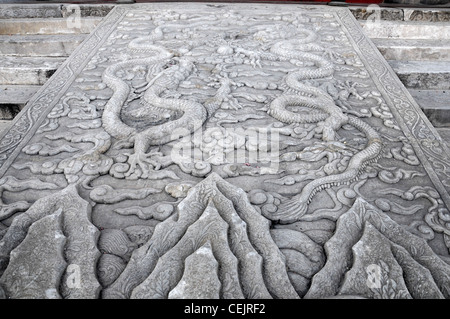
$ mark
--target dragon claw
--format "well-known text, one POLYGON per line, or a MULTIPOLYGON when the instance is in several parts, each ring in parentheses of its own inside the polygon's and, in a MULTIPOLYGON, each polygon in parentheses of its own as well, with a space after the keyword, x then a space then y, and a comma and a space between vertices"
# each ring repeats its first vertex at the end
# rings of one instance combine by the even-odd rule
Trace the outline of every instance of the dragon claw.
POLYGON ((153 160, 152 157, 156 155, 157 156, 162 153, 156 152, 151 152, 147 154, 145 153, 139 153, 129 154, 128 162, 129 166, 130 166, 128 170, 124 175, 127 177, 129 177, 136 173, 139 168, 141 172, 141 178, 147 178, 152 172, 161 169, 161 163, 156 160, 153 160))

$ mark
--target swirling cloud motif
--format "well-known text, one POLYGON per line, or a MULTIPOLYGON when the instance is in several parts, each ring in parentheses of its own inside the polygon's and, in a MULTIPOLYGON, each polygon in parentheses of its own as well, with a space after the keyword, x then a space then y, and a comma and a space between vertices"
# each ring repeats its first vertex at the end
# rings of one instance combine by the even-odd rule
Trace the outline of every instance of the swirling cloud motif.
POLYGON ((95 203, 110 204, 118 203, 125 200, 134 199, 142 199, 152 194, 160 192, 159 190, 153 188, 135 189, 137 190, 125 189, 120 189, 118 190, 108 185, 101 185, 91 190, 90 197, 95 203))

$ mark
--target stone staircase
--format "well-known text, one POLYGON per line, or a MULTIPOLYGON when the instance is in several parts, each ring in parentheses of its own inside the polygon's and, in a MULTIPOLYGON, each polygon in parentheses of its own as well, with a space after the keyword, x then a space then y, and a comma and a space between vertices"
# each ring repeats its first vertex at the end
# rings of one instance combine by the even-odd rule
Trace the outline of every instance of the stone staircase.
POLYGON ((26 104, 29 100, 50 77, 75 49, 107 14, 114 7, 111 5, 84 5, 80 6, 81 19, 75 23, 71 16, 75 13, 70 6, 65 4, 44 4, 32 5, 11 4, 7 5, 0 5, 0 132, 8 128, 14 118, 26 104))
MULTIPOLYGON (((80 5, 81 18, 79 27, 74 27, 69 23, 72 12, 70 6, 65 4, 15 5, 0 5, 0 130, 6 129, 17 114, 32 96, 48 79, 112 8, 115 5, 80 5)), ((413 9, 383 8, 376 14, 364 7, 350 7, 351 11, 360 22, 365 32, 373 41, 444 139, 450 142, 450 9, 413 9)))
POLYGON ((440 134, 442 138, 450 144, 450 9, 412 9, 382 8, 379 21, 367 20, 367 13, 361 8, 354 8, 353 13, 361 22, 363 29, 371 39, 396 73, 405 86, 440 134))

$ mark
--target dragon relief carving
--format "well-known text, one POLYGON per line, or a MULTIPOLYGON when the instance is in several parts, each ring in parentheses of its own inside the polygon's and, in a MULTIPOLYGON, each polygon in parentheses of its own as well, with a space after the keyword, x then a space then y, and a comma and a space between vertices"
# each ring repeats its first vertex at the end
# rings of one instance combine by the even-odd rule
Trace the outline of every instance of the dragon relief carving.
POLYGON ((127 139, 134 144, 134 153, 128 157, 129 170, 124 174, 126 178, 137 172, 138 166, 140 170, 139 178, 149 178, 153 171, 159 169, 162 165, 156 160, 151 160, 153 153, 146 153, 150 146, 161 145, 189 134, 201 128, 206 119, 212 116, 215 112, 228 97, 231 91, 230 87, 235 83, 227 77, 220 78, 220 86, 214 96, 206 101, 204 105, 194 101, 185 99, 164 98, 160 95, 166 90, 174 89, 195 70, 195 65, 189 56, 176 57, 168 50, 152 43, 163 38, 162 30, 156 29, 151 36, 132 40, 127 47, 132 51, 150 55, 150 57, 129 60, 111 65, 103 74, 102 79, 114 92, 105 107, 102 118, 104 129, 112 136, 118 139, 127 139), (130 93, 130 88, 126 82, 116 76, 116 72, 125 68, 139 64, 150 65, 163 61, 169 60, 176 61, 174 65, 170 65, 151 79, 146 86, 142 98, 142 105, 147 108, 156 108, 162 111, 167 110, 182 113, 181 118, 154 126, 139 132, 123 122, 120 115, 123 107, 130 93), (180 128, 186 130, 180 135, 173 132, 180 132, 180 128))
POLYGON ((373 84, 357 53, 345 49, 351 45, 343 31, 331 37, 337 25, 334 14, 311 14, 262 15, 254 20, 240 13, 179 15, 166 9, 157 14, 138 10, 128 14, 108 38, 103 51, 98 51, 75 84, 51 110, 37 132, 38 136, 22 149, 20 158, 10 166, 19 177, 29 171, 36 177, 25 179, 7 176, 0 179, 0 294, 13 298, 36 296, 47 298, 253 298, 450 298, 450 265, 437 241, 443 237, 445 247, 450 248, 449 212, 437 191, 432 187, 410 140, 403 135, 386 101, 373 84), (250 133, 266 138, 268 130, 282 136, 276 153, 277 169, 268 169, 269 156, 259 158, 257 163, 249 161, 249 152, 270 152, 272 146, 244 135, 250 133), (173 158, 170 152, 187 139, 193 149, 191 158, 173 158), (366 281, 373 266, 381 272, 380 286, 372 287, 366 281), (428 185, 400 189, 395 187, 410 178, 428 185), (243 163, 227 155, 243 151, 243 163), (41 269, 50 265, 51 272, 33 272, 33 265, 41 269), (13 201, 22 194, 31 194, 30 200, 13 201), (79 270, 89 281, 76 282, 79 270), (42 245, 47 262, 37 253, 42 245), (235 25, 223 20, 224 16, 235 19, 235 25))
MULTIPOLYGON (((163 32, 157 28, 151 36, 132 40, 127 47, 131 51, 150 54, 150 56, 117 63, 109 66, 103 74, 102 80, 113 90, 113 94, 106 105, 102 117, 104 129, 112 136, 118 139, 127 139, 134 144, 134 153, 129 155, 127 163, 129 168, 124 174, 125 177, 136 176, 142 178, 148 178, 161 167, 158 157, 160 153, 146 153, 149 147, 163 144, 184 136, 172 134, 179 128, 184 128, 184 135, 190 134, 201 128, 204 122, 211 117, 231 93, 231 86, 236 83, 227 77, 220 78, 220 86, 215 95, 203 104, 190 100, 160 97, 165 90, 174 89, 194 71, 195 66, 188 55, 174 58, 173 54, 161 46, 157 46, 153 43, 164 38, 163 32), (123 122, 120 113, 130 93, 130 86, 115 74, 119 71, 138 64, 151 65, 170 60, 176 60, 175 65, 171 65, 152 78, 148 78, 148 83, 145 87, 140 103, 147 108, 157 108, 182 113, 181 117, 140 131, 123 122)), ((291 72, 283 79, 285 92, 270 103, 268 114, 284 123, 315 123, 322 122, 322 138, 325 143, 334 143, 337 130, 348 123, 366 135, 367 146, 353 156, 344 172, 316 179, 304 187, 302 193, 296 196, 279 207, 277 212, 266 217, 284 222, 294 221, 306 213, 307 206, 314 194, 324 188, 351 182, 355 180, 367 164, 376 160, 380 156, 382 145, 381 138, 376 131, 363 121, 354 116, 345 114, 341 108, 336 105, 333 98, 321 89, 305 83, 305 81, 330 77, 334 72, 333 62, 310 51, 322 51, 331 56, 338 56, 317 44, 317 34, 307 29, 300 29, 295 40, 287 40, 275 41, 267 53, 250 51, 239 47, 229 46, 227 51, 223 45, 217 50, 222 53, 236 53, 251 57, 252 67, 261 67, 261 58, 273 61, 294 59, 306 62, 312 62, 316 67, 312 69, 301 69, 291 72), (302 106, 316 110, 311 114, 301 114, 287 110, 288 106, 302 106)))

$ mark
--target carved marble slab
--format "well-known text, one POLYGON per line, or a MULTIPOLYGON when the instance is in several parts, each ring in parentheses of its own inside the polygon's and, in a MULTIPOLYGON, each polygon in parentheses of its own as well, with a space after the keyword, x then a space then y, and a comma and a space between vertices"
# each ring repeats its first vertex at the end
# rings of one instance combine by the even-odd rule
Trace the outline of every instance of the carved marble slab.
POLYGON ((116 7, 27 105, 0 141, 0 284, 4 298, 438 298, 450 297, 450 160, 449 151, 422 112, 346 8, 296 5, 193 3, 188 6, 168 3, 116 7))

